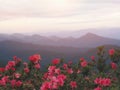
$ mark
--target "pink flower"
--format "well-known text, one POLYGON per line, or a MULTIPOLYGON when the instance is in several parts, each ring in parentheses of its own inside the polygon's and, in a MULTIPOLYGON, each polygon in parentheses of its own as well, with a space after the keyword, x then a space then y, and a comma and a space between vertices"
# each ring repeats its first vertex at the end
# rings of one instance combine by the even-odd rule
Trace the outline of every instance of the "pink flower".
POLYGON ((58 78, 62 78, 64 81, 67 77, 65 76, 67 75, 61 74, 56 77, 58 78))
POLYGON ((35 54, 31 56, 30 55, 29 60, 33 63, 38 63, 39 61, 40 59, 41 61, 41 56, 39 54, 35 54))
POLYGON ((106 86, 110 86, 111 84, 111 80, 108 78, 96 78, 94 81, 94 83, 99 85, 106 86))
POLYGON ((7 65, 5 66, 5 70, 10 70, 15 71, 14 65, 15 67, 15 64, 16 66, 15 61, 9 61, 7 65))
POLYGON ((40 64, 36 63, 38 64, 34 64, 36 65, 34 66, 36 69, 40 69, 40 64))
POLYGON ((82 67, 86 67, 88 65, 87 61, 82 61, 81 64, 82 67))
POLYGON ((29 68, 24 68, 24 72, 27 73, 31 72, 30 71, 29 68))
POLYGON ((110 57, 111 56, 114 55, 115 51, 114 49, 110 49, 109 52, 110 57))
POLYGON ((4 78, 3 76, 1 80, 6 83, 9 81, 9 76, 4 76, 4 78))
POLYGON ((94 81, 95 84, 100 84, 100 82, 101 78, 96 78, 94 81))
POLYGON ((93 90, 102 90, 102 88, 98 86, 98 87, 93 90))
POLYGON ((50 76, 50 80, 53 82, 56 82, 57 84, 58 80, 56 77, 57 76, 52 76, 51 78, 50 76))
POLYGON ((57 59, 52 60, 52 64, 56 65, 60 63, 60 59, 59 58, 55 58, 57 59))
POLYGON ((70 84, 71 88, 77 88, 77 83, 75 81, 71 81, 70 84))
POLYGON ((6 86, 6 82, 2 80, 0 80, 0 86, 6 86))
POLYGON ((63 67, 64 69, 68 69, 68 65, 67 64, 63 64, 63 67))
POLYGON ((5 68, 5 70, 10 70, 12 68, 8 65, 6 65, 5 68))
POLYGON ((21 81, 17 81, 16 83, 16 87, 21 87, 22 83, 21 81))
POLYGON ((5 86, 8 81, 9 76, 8 78, 8 76, 6 76, 2 77, 2 79, 0 81, 0 85, 5 86))
POLYGON ((117 69, 117 64, 113 62, 111 62, 111 68, 115 70, 117 69))
POLYGON ((80 57, 80 61, 84 61, 86 60, 82 57, 81 59, 80 57))
POLYGON ((20 78, 21 74, 19 73, 15 73, 14 76, 15 74, 15 78, 18 78, 16 79, 20 78))
POLYGON ((103 82, 103 86, 110 86, 111 84, 111 80, 108 78, 103 79, 104 83, 103 82))
POLYGON ((54 71, 56 68, 56 66, 49 66, 48 70, 50 73, 54 72, 54 71))
POLYGON ((63 86, 65 81, 66 77, 64 74, 54 75, 56 76, 52 75, 49 75, 49 77, 47 73, 45 73, 44 76, 45 77, 47 78, 44 80, 48 80, 44 82, 40 88, 40 90, 55 90, 53 89, 57 90, 60 86, 63 86))
POLYGON ((47 80, 45 79, 48 78, 48 73, 44 73, 43 78, 43 80, 47 80))
POLYGON ((67 68, 67 72, 70 74, 74 73, 73 72, 72 68, 68 69, 67 68))
POLYGON ((17 65, 18 64, 22 61, 22 60, 16 56, 14 56, 13 59, 17 65))
POLYGON ((22 82, 21 81, 17 81, 13 79, 12 81, 11 79, 11 84, 12 88, 16 87, 20 87, 22 84, 22 82))
POLYGON ((16 84, 16 80, 11 80, 11 84, 12 88, 14 88, 16 84))
POLYGON ((48 82, 44 82, 40 88, 40 90, 47 90, 51 89, 51 87, 52 83, 48 82))
POLYGON ((4 72, 5 70, 5 68, 0 68, 0 72, 4 72))
POLYGON ((9 61, 8 64, 10 67, 14 67, 15 65, 15 61, 9 61))
POLYGON ((91 56, 91 58, 94 62, 95 59, 95 56, 91 56))
POLYGON ((57 90, 58 89, 58 85, 55 81, 52 86, 52 90, 53 89, 57 90))
POLYGON ((58 74, 62 73, 61 72, 59 68, 57 69, 55 69, 55 73, 58 74))
POLYGON ((17 70, 13 67, 10 69, 13 71, 17 70))

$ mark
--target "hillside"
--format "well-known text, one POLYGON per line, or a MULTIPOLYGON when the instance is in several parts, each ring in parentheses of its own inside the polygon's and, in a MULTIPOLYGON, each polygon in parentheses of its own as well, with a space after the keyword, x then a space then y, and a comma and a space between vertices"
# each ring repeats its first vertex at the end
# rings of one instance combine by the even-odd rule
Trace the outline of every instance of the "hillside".
MULTIPOLYGON (((41 61, 42 65, 46 65, 46 64, 50 63, 50 61, 54 58, 63 58, 67 61, 72 60, 74 62, 78 61, 80 57, 83 57, 88 58, 92 55, 96 55, 96 48, 81 48, 65 47, 61 47, 55 46, 57 47, 51 46, 49 46, 45 45, 47 46, 32 44, 28 43, 24 43, 13 41, 1 41, 0 44, 0 52, 1 52, 0 56, 1 60, 0 61, 1 65, 3 65, 4 66, 7 61, 11 60, 14 55, 18 56, 19 57, 23 58, 24 62, 25 61, 29 58, 27 57, 35 53, 37 53, 41 55, 43 60, 41 61)), ((111 48, 120 48, 119 46, 111 45, 105 45, 106 49, 107 50, 111 48)))
POLYGON ((86 48, 92 48, 102 45, 107 45, 105 44, 110 45, 108 44, 112 45, 116 45, 120 46, 120 40, 103 37, 92 33, 88 33, 78 38, 69 37, 63 38, 55 37, 57 36, 51 37, 41 36, 36 34, 34 35, 24 35, 20 34, 4 35, 2 34, 0 37, 0 41, 4 41, 7 40, 20 42, 24 43, 28 43, 42 45, 52 46, 69 47, 82 48, 86 47, 84 48, 88 47, 86 48))
POLYGON ((1 59, 0 62, 6 63, 6 61, 11 60, 14 55, 19 56, 17 57, 21 57, 26 60, 28 57, 29 56, 35 53, 38 53, 42 55, 44 57, 42 57, 44 61, 42 62, 45 63, 49 63, 51 59, 56 58, 54 57, 58 58, 56 57, 65 58, 67 60, 71 59, 73 57, 77 54, 82 52, 82 53, 88 50, 88 48, 81 48, 65 47, 57 47, 49 46, 45 45, 47 46, 33 44, 29 43, 23 43, 15 41, 1 41, 0 44, 0 50, 1 54, 0 55, 1 59))

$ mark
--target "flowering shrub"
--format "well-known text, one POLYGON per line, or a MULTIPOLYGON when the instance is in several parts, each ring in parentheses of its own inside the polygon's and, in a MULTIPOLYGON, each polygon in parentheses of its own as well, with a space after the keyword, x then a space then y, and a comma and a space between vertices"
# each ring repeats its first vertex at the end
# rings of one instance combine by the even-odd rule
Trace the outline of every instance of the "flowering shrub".
POLYGON ((119 50, 111 49, 108 51, 108 55, 106 55, 103 47, 99 47, 98 50, 97 55, 99 56, 91 56, 89 60, 85 60, 84 58, 80 58, 80 60, 78 60, 78 63, 72 63, 71 61, 67 63, 64 63, 63 60, 62 60, 58 58, 53 59, 51 64, 47 67, 45 71, 41 70, 40 61, 42 60, 40 55, 38 54, 33 55, 29 57, 29 62, 21 62, 23 61, 19 58, 15 56, 14 56, 12 61, 9 61, 7 65, 5 67, 1 67, 0 70, 0 90, 120 90, 120 52, 119 50))

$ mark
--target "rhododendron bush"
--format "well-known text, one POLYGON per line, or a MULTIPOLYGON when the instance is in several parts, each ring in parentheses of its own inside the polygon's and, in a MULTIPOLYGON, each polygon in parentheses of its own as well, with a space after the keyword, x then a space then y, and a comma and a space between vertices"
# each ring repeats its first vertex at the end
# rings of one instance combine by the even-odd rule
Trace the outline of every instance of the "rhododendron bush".
POLYGON ((40 62, 42 59, 40 55, 38 54, 33 55, 29 57, 29 62, 24 62, 19 58, 15 56, 14 56, 12 61, 9 61, 5 67, 1 67, 0 70, 0 90, 120 90, 120 52, 119 50, 111 49, 106 54, 103 47, 99 47, 97 52, 97 56, 91 56, 89 60, 87 60, 84 58, 83 57, 78 60, 78 63, 68 62, 69 63, 64 63, 64 61, 58 58, 53 59, 50 65, 48 66, 47 66, 45 70, 41 70, 41 67, 40 62))

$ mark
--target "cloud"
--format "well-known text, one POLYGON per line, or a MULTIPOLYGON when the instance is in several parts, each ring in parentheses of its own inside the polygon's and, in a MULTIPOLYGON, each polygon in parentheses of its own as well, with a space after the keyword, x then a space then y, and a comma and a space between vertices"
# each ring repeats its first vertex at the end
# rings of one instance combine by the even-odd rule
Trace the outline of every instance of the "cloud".
MULTIPOLYGON (((57 17, 63 16, 61 17, 65 16, 74 15, 80 13, 80 14, 84 14, 85 12, 93 10, 99 8, 103 8, 104 4, 107 8, 107 6, 105 5, 112 4, 113 8, 114 8, 115 5, 116 7, 116 3, 114 4, 111 2, 115 1, 113 2, 120 2, 117 0, 98 0, 100 1, 92 0, 18 0, 20 1, 16 0, 0 0, 0 17, 4 17, 3 16, 6 18, 7 17, 54 17, 59 16, 57 17)), ((117 7, 118 6, 120 7, 118 3, 117 3, 117 7)))
POLYGON ((18 0, 20 1, 16 0, 18 1, 14 0, 1 0, 0 3, 0 12, 4 11, 5 13, 5 14, 9 15, 20 16, 61 16, 66 15, 71 13, 71 11, 73 11, 80 5, 76 5, 78 4, 74 2, 75 3, 71 3, 74 1, 69 2, 71 1, 65 0, 18 0))
POLYGON ((86 28, 109 27, 120 27, 119 25, 120 21, 120 1, 118 0, 74 0, 0 0, 0 29, 6 31, 4 32, 8 32, 8 30, 11 30, 11 32, 15 32, 16 29, 18 33, 19 32, 24 32, 25 30, 28 32, 44 30, 44 31, 53 30, 63 30, 78 29, 86 28))

